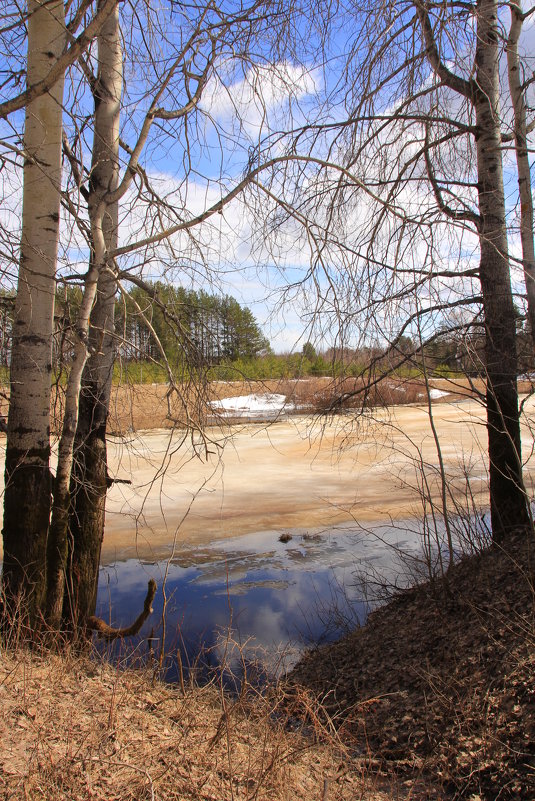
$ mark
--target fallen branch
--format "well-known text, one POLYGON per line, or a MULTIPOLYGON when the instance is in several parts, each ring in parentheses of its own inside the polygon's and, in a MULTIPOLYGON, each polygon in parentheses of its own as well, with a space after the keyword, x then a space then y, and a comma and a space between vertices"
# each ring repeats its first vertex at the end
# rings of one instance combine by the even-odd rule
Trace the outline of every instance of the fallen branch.
POLYGON ((144 622, 153 611, 152 604, 156 593, 157 587, 155 580, 151 578, 148 583, 148 588, 143 610, 134 622, 130 626, 121 628, 114 628, 101 619, 95 616, 90 616, 87 621, 87 629, 98 631, 98 637, 109 641, 117 639, 136 635, 140 630, 144 622))

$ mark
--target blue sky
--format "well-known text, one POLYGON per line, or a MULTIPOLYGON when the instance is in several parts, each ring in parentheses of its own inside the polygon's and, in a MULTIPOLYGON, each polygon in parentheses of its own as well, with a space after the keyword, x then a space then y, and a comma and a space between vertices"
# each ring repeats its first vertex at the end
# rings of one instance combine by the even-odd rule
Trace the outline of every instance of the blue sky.
MULTIPOLYGON (((323 105, 326 96, 344 81, 345 52, 351 45, 351 31, 340 14, 328 56, 320 58, 313 26, 301 25, 300 63, 287 52, 275 59, 267 28, 263 31, 252 60, 243 59, 235 48, 220 51, 198 109, 187 121, 155 126, 140 159, 153 187, 171 207, 158 218, 131 188, 121 204, 120 244, 128 244, 180 219, 200 213, 237 184, 245 173, 252 154, 266 137, 271 137, 271 153, 281 152, 287 142, 282 133, 319 117, 329 121, 344 118, 344 103, 327 111, 323 105)), ((308 275, 312 257, 311 239, 300 223, 287 217, 261 190, 253 203, 251 192, 234 201, 195 231, 195 240, 184 234, 175 236, 156 250, 142 250, 120 261, 123 268, 126 264, 154 279, 168 274, 169 280, 189 286, 228 293, 250 306, 276 350, 300 349, 306 340, 315 336, 308 328, 315 320, 325 327, 336 310, 327 282, 329 272, 343 282, 344 261, 337 262, 337 253, 325 251, 330 260, 326 270, 317 269, 300 292, 298 285, 308 275), (289 287, 286 305, 279 304, 285 288, 289 287), (267 212, 268 237, 261 217, 267 212)), ((188 8, 189 23, 177 14, 139 18, 143 6, 125 3, 122 7, 125 42, 125 103, 121 136, 133 147, 143 114, 167 64, 186 39, 193 23, 192 5, 188 8)), ((75 118, 65 120, 71 140, 81 130, 79 153, 87 169, 90 163, 91 130, 82 123, 91 106, 88 89, 81 89, 80 70, 74 70, 65 92, 68 103, 75 97, 79 106, 75 118)), ((16 240, 20 217, 20 170, 6 162, 0 176, 3 193, 1 220, 16 240)), ((65 219, 61 257, 66 271, 85 270, 89 251, 78 235, 68 236, 69 224, 65 219)), ((179 71, 160 104, 174 108, 186 97, 184 73, 179 71)), ((371 212, 359 198, 343 222, 347 235, 357 237, 358 224, 371 212)), ((22 114, 0 123, 0 137, 13 143, 22 130, 22 114)), ((466 233, 463 242, 464 259, 477 257, 477 241, 466 233)), ((511 209, 517 204, 516 178, 511 170, 506 176, 511 209)), ((524 35, 526 52, 535 53, 535 26, 529 24, 524 35)), ((193 72, 201 69, 208 44, 201 45, 188 69, 193 72)), ((290 179, 284 189, 275 182, 271 188, 290 195, 294 187, 290 179)), ((312 169, 304 172, 305 185, 315 180, 312 169)), ((325 154, 328 142, 326 138, 316 152, 325 154)), ((512 166, 511 153, 506 155, 506 167, 512 166)), ((382 102, 388 108, 389 96, 385 91, 382 102)), ((411 259, 419 259, 417 249, 411 259)))

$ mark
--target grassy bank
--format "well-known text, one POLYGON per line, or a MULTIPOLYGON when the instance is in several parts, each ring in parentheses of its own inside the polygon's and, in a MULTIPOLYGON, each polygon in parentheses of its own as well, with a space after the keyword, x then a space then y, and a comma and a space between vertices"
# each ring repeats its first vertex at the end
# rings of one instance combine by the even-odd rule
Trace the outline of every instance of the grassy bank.
POLYGON ((51 801, 140 801, 147 799, 165 801, 306 801, 375 801, 468 799, 472 801, 525 800, 535 798, 535 649, 532 535, 517 534, 507 550, 495 548, 461 561, 447 577, 403 592, 371 615, 367 624, 336 643, 312 650, 284 682, 258 690, 246 682, 239 697, 225 695, 216 678, 205 687, 164 685, 149 667, 137 671, 116 669, 98 659, 40 654, 21 648, 0 651, 0 794, 3 798, 51 801))
MULTIPOLYGON (((351 760, 349 751, 318 715, 315 732, 293 732, 287 715, 283 714, 276 694, 259 695, 248 686, 239 698, 224 697, 216 685, 179 689, 162 684, 148 671, 120 671, 100 662, 65 656, 40 656, 21 648, 0 654, 0 703, 2 707, 0 749, 0 796, 5 799, 30 799, 34 801, 243 801, 286 801, 290 799, 321 799, 325 801, 387 801, 390 797, 378 790, 362 762, 351 760)), ((315 705, 310 695, 302 694, 302 707, 313 713, 315 705)))

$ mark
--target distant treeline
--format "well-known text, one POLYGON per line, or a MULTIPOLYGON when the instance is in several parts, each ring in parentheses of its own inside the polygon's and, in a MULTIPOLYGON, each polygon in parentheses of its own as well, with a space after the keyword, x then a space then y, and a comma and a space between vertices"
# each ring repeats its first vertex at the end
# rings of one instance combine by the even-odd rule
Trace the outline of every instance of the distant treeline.
MULTIPOLYGON (((167 381, 167 373, 163 364, 162 353, 174 369, 178 368, 180 376, 190 376, 199 371, 210 380, 273 379, 290 379, 309 376, 359 376, 371 368, 378 373, 393 371, 405 377, 421 376, 423 365, 433 375, 450 376, 461 374, 476 376, 484 372, 484 334, 475 331, 456 338, 450 333, 438 334, 421 349, 407 336, 400 337, 393 348, 387 349, 378 345, 355 348, 329 348, 318 351, 309 341, 299 351, 283 354, 275 354, 250 310, 228 295, 218 295, 157 282, 142 288, 135 285, 117 299, 115 313, 117 338, 115 380, 126 379, 137 383, 167 381)), ((73 342, 73 328, 81 298, 80 288, 67 286, 58 292, 56 299, 53 359, 56 375, 69 366, 73 342)), ((5 381, 10 358, 14 297, 13 293, 0 290, 0 366, 5 381)), ((520 329, 518 336, 520 373, 531 370, 532 360, 529 336, 520 329)))
MULTIPOLYGON (((163 353, 171 365, 184 367, 208 369, 223 362, 231 363, 241 359, 250 360, 272 352, 270 346, 249 308, 240 305, 232 296, 210 294, 202 290, 194 291, 157 282, 144 289, 135 286, 117 298, 115 313, 115 328, 117 336, 116 355, 121 363, 149 363, 162 361, 163 353)), ((55 312, 55 332, 53 360, 56 368, 67 365, 73 342, 73 330, 81 300, 81 290, 76 287, 65 287, 56 295, 55 312)), ((0 296, 0 366, 7 367, 10 361, 14 295, 4 291, 0 296)))
POLYGON ((192 365, 213 366, 225 361, 255 358, 271 351, 269 344, 249 308, 240 305, 232 296, 210 294, 202 290, 194 291, 158 282, 149 286, 149 292, 135 286, 118 301, 116 311, 116 329, 120 338, 119 353, 126 361, 161 360, 163 350, 170 363, 176 364, 184 360, 192 365))

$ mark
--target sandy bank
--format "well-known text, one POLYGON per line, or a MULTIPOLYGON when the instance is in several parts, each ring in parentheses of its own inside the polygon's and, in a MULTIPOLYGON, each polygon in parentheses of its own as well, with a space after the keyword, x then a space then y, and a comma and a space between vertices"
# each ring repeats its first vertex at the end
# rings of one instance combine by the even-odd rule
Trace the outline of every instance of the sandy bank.
MULTIPOLYGON (((267 425, 245 425, 226 432, 212 428, 206 441, 183 441, 181 434, 162 431, 140 432, 130 438, 110 442, 110 474, 132 480, 132 486, 115 485, 109 493, 107 526, 102 557, 107 560, 139 555, 149 559, 168 555, 175 536, 178 548, 183 543, 203 543, 248 532, 272 529, 328 527, 353 518, 361 522, 383 520, 391 515, 400 518, 418 514, 418 491, 423 463, 432 486, 436 484, 438 458, 425 407, 404 406, 377 410, 358 420, 348 417, 338 417, 322 427, 303 417, 267 425)), ((460 488, 465 471, 470 474, 474 494, 486 497, 486 472, 484 411, 476 402, 469 402, 436 405, 435 419, 451 489, 460 488)), ((525 431, 525 453, 534 439, 525 431)))

